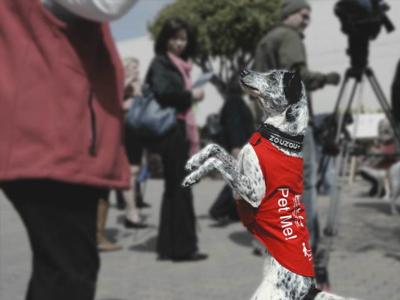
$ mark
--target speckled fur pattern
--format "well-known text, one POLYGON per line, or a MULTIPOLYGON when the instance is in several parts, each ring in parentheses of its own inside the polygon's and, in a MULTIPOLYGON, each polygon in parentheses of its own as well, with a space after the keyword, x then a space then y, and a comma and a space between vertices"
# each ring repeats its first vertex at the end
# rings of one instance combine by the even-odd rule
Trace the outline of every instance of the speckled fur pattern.
POLYGON ((213 170, 219 171, 238 197, 244 199, 254 207, 258 207, 265 193, 265 184, 262 172, 259 166, 259 162, 257 156, 251 146, 249 145, 242 150, 237 161, 217 144, 211 144, 190 159, 186 165, 186 169, 192 171, 190 175, 186 177, 183 183, 184 186, 189 186, 199 181, 204 175, 213 170), (198 169, 193 172, 196 167, 198 169))
MULTIPOLYGON (((288 270, 278 263, 267 250, 264 255, 264 269, 263 280, 254 294, 251 298, 251 300, 303 300, 310 289, 315 283, 313 278, 299 275, 288 270)), ((358 300, 356 299, 345 298, 328 293, 321 292, 316 296, 315 300, 358 300)))
MULTIPOLYGON (((283 71, 274 71, 262 74, 250 71, 241 71, 241 84, 244 89, 255 97, 267 116, 265 122, 290 135, 304 135, 307 126, 308 118, 307 102, 304 87, 299 79, 299 75, 283 71), (297 85, 294 83, 298 80, 297 85)), ((188 161, 186 167, 191 173, 184 179, 183 186, 189 186, 198 182, 202 177, 212 170, 218 170, 234 191, 235 198, 247 202, 255 208, 259 207, 266 191, 265 180, 262 173, 257 155, 250 144, 245 145, 241 151, 237 161, 218 145, 212 144, 202 150, 188 161)), ((313 278, 304 276, 291 272, 276 261, 266 249, 265 255, 264 274, 262 282, 250 300, 303 300, 310 289, 315 283, 313 278)), ((341 297, 322 292, 314 300, 346 300, 341 297)), ((300 154, 292 153, 286 149, 282 149, 276 146, 281 151, 290 156, 301 156, 300 154)))

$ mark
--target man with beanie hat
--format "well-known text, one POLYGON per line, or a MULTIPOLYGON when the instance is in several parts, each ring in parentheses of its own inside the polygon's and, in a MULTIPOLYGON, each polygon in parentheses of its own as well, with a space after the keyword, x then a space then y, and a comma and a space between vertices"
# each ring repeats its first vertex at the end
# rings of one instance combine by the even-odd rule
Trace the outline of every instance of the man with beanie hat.
POLYGON ((310 92, 322 88, 326 84, 338 85, 340 78, 339 74, 334 72, 325 74, 310 71, 307 65, 306 50, 303 41, 304 36, 303 32, 310 22, 311 7, 306 0, 283 0, 280 14, 281 20, 270 29, 259 43, 256 50, 253 69, 260 72, 266 72, 277 69, 294 71, 299 70, 303 82, 306 88, 309 105, 310 125, 307 129, 303 144, 303 157, 304 163, 303 176, 304 182, 303 193, 303 197, 307 215, 307 224, 310 234, 310 242, 314 252, 316 249, 318 238, 316 201, 317 196, 316 185, 317 177, 316 162, 316 152, 313 134, 312 121, 312 112, 310 92))
POLYGON ((306 0, 283 0, 282 3, 280 13, 281 20, 283 20, 287 17, 298 12, 304 8, 306 8, 311 11, 311 8, 307 2, 306 0))

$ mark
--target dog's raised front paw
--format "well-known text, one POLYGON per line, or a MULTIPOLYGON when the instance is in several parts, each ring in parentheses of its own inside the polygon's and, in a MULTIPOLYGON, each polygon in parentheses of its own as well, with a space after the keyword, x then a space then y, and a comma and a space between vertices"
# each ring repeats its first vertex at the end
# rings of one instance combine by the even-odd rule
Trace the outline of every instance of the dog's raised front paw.
POLYGON ((191 159, 189 159, 185 166, 185 169, 188 171, 192 171, 199 167, 199 164, 195 161, 197 161, 196 156, 198 155, 193 156, 191 159))
POLYGON ((182 184, 183 186, 188 187, 200 181, 198 180, 193 179, 193 177, 189 175, 190 176, 186 177, 182 184))
POLYGON ((194 164, 189 160, 186 164, 185 167, 186 170, 189 171, 193 171, 195 168, 194 164))

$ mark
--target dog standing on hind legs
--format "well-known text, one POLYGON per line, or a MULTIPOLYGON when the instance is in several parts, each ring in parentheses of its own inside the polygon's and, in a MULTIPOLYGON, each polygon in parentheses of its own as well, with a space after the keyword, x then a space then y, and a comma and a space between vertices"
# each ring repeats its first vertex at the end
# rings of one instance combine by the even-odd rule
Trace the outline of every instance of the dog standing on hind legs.
POLYGON ((213 170, 219 170, 236 195, 238 212, 243 223, 253 235, 257 237, 267 248, 265 259, 263 280, 251 300, 345 300, 345 298, 320 291, 315 288, 311 249, 308 244, 309 237, 305 222, 304 206, 301 202, 302 184, 302 166, 301 147, 308 120, 308 112, 305 91, 299 74, 285 71, 272 71, 264 74, 243 70, 240 81, 243 88, 255 97, 267 116, 266 120, 243 148, 237 161, 217 144, 209 145, 189 160, 186 166, 192 173, 187 176, 183 183, 184 186, 189 186, 199 181, 204 175, 213 170))

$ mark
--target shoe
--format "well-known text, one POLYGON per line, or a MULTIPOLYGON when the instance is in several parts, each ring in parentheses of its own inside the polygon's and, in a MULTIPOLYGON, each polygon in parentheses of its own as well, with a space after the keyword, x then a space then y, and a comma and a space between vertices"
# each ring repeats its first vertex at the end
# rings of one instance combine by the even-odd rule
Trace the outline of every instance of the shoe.
POLYGON ((208 256, 209 255, 197 252, 196 252, 194 253, 186 256, 174 257, 172 260, 175 262, 184 262, 197 261, 204 260, 208 258, 208 256))
POLYGON ((150 208, 151 206, 151 205, 145 202, 144 203, 143 196, 139 193, 135 195, 135 199, 136 207, 140 209, 143 208, 150 208))
POLYGON ((122 249, 122 246, 114 243, 110 241, 105 237, 104 236, 99 239, 97 246, 98 251, 105 252, 117 251, 122 249))
POLYGON ((105 226, 107 218, 109 207, 109 203, 106 201, 100 199, 98 203, 97 218, 97 230, 96 234, 97 244, 98 251, 102 251, 106 252, 119 250, 123 248, 119 245, 114 243, 107 239, 107 238, 104 233, 105 226))
POLYGON ((137 207, 137 208, 141 209, 142 208, 150 208, 151 206, 151 205, 145 202, 142 202, 138 204, 137 207))
POLYGON ((147 224, 139 223, 134 222, 129 220, 125 218, 124 223, 125 228, 142 229, 147 228, 148 226, 147 224))

